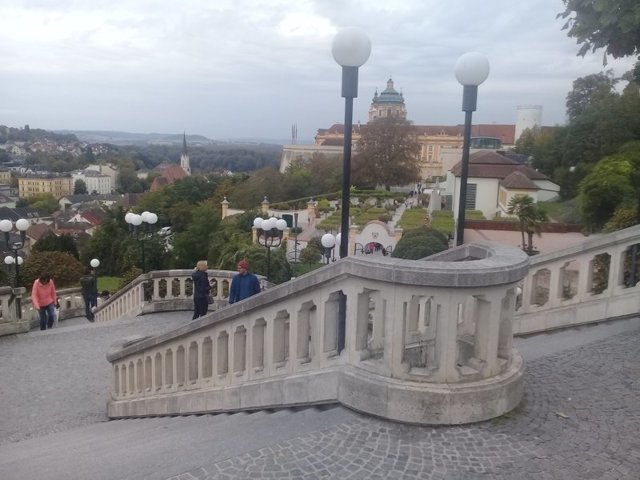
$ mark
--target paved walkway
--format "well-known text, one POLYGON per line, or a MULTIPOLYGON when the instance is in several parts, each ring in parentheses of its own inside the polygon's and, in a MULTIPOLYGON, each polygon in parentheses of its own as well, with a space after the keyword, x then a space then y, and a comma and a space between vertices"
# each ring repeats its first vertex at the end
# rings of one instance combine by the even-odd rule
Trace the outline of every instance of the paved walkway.
POLYGON ((105 400, 111 373, 104 354, 112 341, 129 335, 157 333, 190 320, 189 312, 143 316, 133 320, 97 325, 82 320, 64 321, 58 329, 0 338, 0 478, 4 480, 33 479, 128 479, 191 480, 260 478, 305 479, 516 479, 640 479, 640 319, 635 319, 520 339, 515 343, 527 360, 525 399, 515 411, 496 420, 468 426, 450 427, 421 427, 397 424, 357 414, 341 407, 296 409, 266 412, 109 421, 105 417, 105 400))

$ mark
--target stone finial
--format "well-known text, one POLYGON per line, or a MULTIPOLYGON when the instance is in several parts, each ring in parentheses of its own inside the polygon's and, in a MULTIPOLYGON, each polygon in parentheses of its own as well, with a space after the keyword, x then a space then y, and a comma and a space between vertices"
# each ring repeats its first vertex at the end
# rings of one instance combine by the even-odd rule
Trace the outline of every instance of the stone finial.
POLYGON ((221 203, 222 208, 220 209, 222 210, 221 214, 221 218, 223 219, 227 217, 230 203, 227 199, 226 195, 221 203))

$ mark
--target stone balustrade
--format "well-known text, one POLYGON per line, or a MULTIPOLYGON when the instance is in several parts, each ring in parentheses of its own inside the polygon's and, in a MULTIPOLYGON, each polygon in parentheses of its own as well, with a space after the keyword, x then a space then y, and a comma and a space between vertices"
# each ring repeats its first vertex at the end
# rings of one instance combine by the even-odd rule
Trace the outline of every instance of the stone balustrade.
MULTIPOLYGON (((11 287, 0 287, 0 336, 5 335, 28 332, 31 328, 39 328, 39 320, 38 313, 33 310, 30 297, 27 293, 24 287, 16 289, 11 287)), ((59 289, 57 291, 60 300, 60 308, 58 312, 59 321, 74 317, 83 316, 85 311, 84 302, 79 287, 59 289)))
MULTIPOLYGON (((568 248, 540 256, 532 257, 529 272, 522 285, 521 303, 514 319, 514 334, 525 334, 633 315, 637 315, 640 310, 640 290, 631 280, 633 267, 632 252, 634 248, 640 253, 640 225, 613 233, 599 236, 568 248)), ((640 263, 636 268, 635 279, 640 278, 640 263)))
MULTIPOLYGON (((95 313, 96 322, 101 322, 113 320, 129 315, 143 314, 162 311, 193 310, 193 293, 191 276, 193 270, 177 270, 155 271, 141 275, 113 296, 100 304, 95 313)), ((211 311, 227 305, 231 278, 238 272, 218 270, 208 270, 209 280, 216 280, 211 292, 215 303, 209 307, 211 311)), ((263 289, 270 285, 264 278, 259 276, 263 289)))
MULTIPOLYGON (((517 285, 527 273, 529 258, 518 249, 490 243, 469 244, 417 262, 385 257, 348 257, 238 303, 224 307, 163 335, 149 338, 131 338, 112 348, 108 355, 114 373, 107 413, 111 418, 227 411, 333 402, 340 402, 357 410, 395 420, 426 424, 456 424, 480 421, 503 414, 516 406, 521 399, 523 365, 520 356, 512 347, 512 329, 517 285)), ((144 296, 147 282, 151 303, 187 300, 186 271, 150 273, 130 285, 129 300, 121 299, 122 307, 105 304, 99 312, 135 309, 136 297, 151 309, 144 296)), ((217 296, 224 296, 228 278, 220 274, 217 296)))

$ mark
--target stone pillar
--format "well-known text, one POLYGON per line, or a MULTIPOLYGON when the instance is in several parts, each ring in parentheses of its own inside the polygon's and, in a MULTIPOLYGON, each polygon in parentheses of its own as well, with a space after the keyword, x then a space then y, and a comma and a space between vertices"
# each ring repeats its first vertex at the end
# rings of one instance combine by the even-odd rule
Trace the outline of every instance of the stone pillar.
POLYGON ((261 204, 261 211, 262 215, 266 215, 265 216, 269 214, 269 209, 270 203, 268 200, 267 196, 265 196, 261 204))
POLYGON ((359 227, 356 225, 350 225, 349 231, 348 244, 347 254, 350 255, 355 255, 355 241, 356 237, 359 232, 359 227))
POLYGON ((221 203, 222 208, 221 217, 223 219, 227 217, 228 215, 228 211, 230 202, 228 201, 226 195, 221 203))

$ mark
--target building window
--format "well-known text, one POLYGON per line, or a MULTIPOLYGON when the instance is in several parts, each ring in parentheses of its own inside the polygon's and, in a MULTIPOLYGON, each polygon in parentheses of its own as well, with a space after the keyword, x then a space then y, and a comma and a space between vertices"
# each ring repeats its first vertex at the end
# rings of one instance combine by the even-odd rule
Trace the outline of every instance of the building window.
POLYGON ((467 184, 466 201, 465 210, 476 210, 476 200, 477 184, 467 184))

